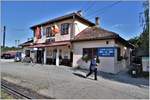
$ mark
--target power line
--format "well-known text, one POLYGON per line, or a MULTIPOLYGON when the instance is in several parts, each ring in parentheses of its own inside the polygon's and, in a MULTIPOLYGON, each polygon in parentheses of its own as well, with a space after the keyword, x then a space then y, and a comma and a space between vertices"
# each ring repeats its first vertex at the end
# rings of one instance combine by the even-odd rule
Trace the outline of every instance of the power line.
MULTIPOLYGON (((104 7, 100 9, 95 11, 96 12, 93 12, 90 14, 89 15, 88 17, 90 18, 88 19, 90 19, 94 16, 92 15, 101 14, 105 12, 105 10, 106 10, 112 7, 121 2, 122 1, 118 1, 114 3, 104 7), (89 16, 92 16, 90 17, 89 17, 89 16)), ((86 13, 86 15, 87 15, 87 14, 86 13)))
POLYGON ((95 5, 95 4, 94 0, 93 3, 90 5, 92 6, 90 6, 86 9, 85 9, 84 13, 89 12, 87 11, 95 5))

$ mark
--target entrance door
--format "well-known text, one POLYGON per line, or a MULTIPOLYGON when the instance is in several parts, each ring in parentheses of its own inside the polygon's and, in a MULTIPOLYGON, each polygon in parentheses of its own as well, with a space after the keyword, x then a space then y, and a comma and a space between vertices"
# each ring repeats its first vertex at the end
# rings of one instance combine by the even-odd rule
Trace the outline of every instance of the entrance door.
POLYGON ((53 52, 52 64, 55 65, 56 65, 56 57, 57 49, 54 49, 53 52))
POLYGON ((44 61, 44 50, 37 50, 37 63, 43 63, 44 61))
POLYGON ((72 68, 73 56, 73 52, 71 50, 70 55, 70 65, 72 68))

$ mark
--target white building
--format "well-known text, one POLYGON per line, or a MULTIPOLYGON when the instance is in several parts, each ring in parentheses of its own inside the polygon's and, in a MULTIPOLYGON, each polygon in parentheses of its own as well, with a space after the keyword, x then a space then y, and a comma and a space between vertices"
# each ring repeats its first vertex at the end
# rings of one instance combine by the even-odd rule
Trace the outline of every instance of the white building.
POLYGON ((96 25, 83 17, 80 12, 76 12, 78 13, 73 13, 53 19, 43 23, 36 25, 32 26, 31 29, 32 29, 34 34, 34 38, 33 41, 28 42, 21 44, 24 48, 24 50, 28 56, 31 56, 37 63, 54 64, 58 66, 61 65, 65 65, 75 67, 89 68, 89 62, 86 63, 86 62, 81 59, 83 55, 87 55, 91 58, 96 55, 100 59, 100 63, 98 67, 99 70, 106 72, 112 73, 116 73, 126 68, 130 65, 130 53, 131 49, 133 46, 117 34, 101 28, 99 25, 99 19, 97 16, 95 20, 96 25))

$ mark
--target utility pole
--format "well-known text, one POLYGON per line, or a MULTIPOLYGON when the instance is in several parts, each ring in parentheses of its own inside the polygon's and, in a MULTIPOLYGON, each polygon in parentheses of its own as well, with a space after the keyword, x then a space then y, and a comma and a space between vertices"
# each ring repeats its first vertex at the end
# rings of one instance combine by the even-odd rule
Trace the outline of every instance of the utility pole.
POLYGON ((18 44, 17 47, 19 47, 20 40, 18 40, 18 44))
POLYGON ((17 47, 17 40, 15 40, 15 47, 17 47))
POLYGON ((6 30, 6 27, 4 25, 3 34, 3 47, 5 47, 5 36, 6 32, 5 34, 6 30))

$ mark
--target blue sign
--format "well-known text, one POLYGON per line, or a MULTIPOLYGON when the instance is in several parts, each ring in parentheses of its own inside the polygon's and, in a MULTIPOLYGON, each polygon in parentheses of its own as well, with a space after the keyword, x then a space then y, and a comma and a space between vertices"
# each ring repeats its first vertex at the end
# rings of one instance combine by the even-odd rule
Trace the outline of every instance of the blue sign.
POLYGON ((103 57, 114 57, 115 48, 113 47, 101 47, 99 48, 98 49, 98 56, 103 57))

